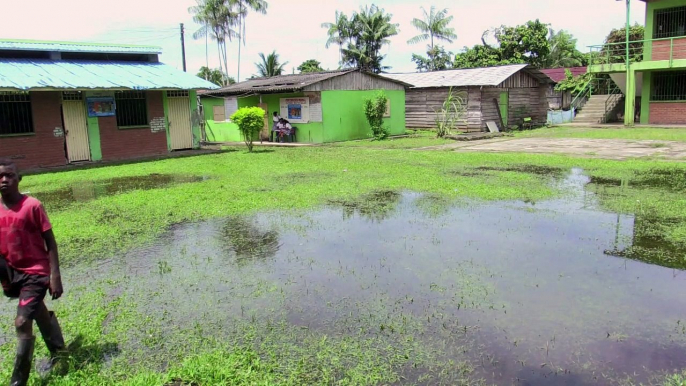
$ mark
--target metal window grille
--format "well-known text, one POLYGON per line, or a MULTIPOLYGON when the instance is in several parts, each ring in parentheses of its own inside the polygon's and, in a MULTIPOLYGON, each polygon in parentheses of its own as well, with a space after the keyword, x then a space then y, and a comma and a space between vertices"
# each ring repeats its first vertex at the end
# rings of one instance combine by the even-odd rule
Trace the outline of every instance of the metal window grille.
POLYGON ((677 37, 686 35, 686 6, 678 7, 659 10, 655 11, 655 17, 654 38, 662 38, 677 37))
POLYGON ((189 97, 189 91, 187 90, 171 90, 167 91, 167 97, 189 97))
POLYGON ((144 91, 120 91, 115 92, 116 114, 117 124, 119 127, 134 126, 144 126, 148 125, 147 101, 146 96, 144 91))
POLYGON ((25 134, 34 132, 30 97, 29 93, 0 92, 0 135, 25 134))
POLYGON ((678 72, 671 72, 653 73, 653 82, 651 96, 651 101, 686 101, 686 72, 682 71, 678 72))
POLYGON ((79 91, 66 91, 62 93, 62 99, 65 101, 78 101, 83 100, 82 93, 79 91))

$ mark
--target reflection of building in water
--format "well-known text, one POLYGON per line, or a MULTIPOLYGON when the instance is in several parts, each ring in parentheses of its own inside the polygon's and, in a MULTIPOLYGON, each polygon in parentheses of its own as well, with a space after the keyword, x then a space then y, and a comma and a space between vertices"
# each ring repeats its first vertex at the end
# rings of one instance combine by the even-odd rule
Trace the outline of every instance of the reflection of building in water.
POLYGON ((666 226, 671 220, 652 216, 640 215, 631 216, 632 221, 632 225, 624 224, 620 215, 618 215, 616 237, 613 249, 605 250, 604 254, 620 257, 622 257, 671 268, 686 269, 686 250, 683 246, 677 245, 665 239, 664 234, 666 226), (628 239, 629 243, 623 242, 623 238, 621 235, 622 227, 630 226, 632 231, 631 235, 628 239))

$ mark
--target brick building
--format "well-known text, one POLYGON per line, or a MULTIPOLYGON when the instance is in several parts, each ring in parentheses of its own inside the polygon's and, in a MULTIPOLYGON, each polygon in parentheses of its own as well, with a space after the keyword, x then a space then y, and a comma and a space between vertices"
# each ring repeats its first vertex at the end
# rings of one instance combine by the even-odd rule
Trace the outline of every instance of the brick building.
MULTIPOLYGON (((628 67, 626 42, 621 42, 592 46, 591 64, 588 71, 595 74, 608 74, 621 91, 617 93, 624 101, 624 121, 628 126, 638 122, 642 124, 686 124, 686 0, 642 0, 646 5, 645 35, 642 40, 629 42, 628 67)), ((610 103, 606 103, 606 114, 612 107, 610 103)))
POLYGON ((158 155, 174 151, 199 147, 200 136, 196 89, 216 88, 213 84, 157 61, 160 48, 144 46, 4 40, 0 40, 0 158, 13 158, 21 168, 28 169, 58 166, 72 163, 127 159, 158 155))

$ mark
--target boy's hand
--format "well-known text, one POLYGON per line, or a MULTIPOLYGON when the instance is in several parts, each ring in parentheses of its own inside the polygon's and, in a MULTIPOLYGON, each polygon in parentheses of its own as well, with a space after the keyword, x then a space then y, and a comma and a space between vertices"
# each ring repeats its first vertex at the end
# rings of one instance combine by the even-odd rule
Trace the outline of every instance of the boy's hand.
POLYGON ((59 299, 62 296, 63 292, 63 288, 62 284, 61 277, 60 275, 51 275, 50 279, 49 292, 52 297, 53 300, 59 299))

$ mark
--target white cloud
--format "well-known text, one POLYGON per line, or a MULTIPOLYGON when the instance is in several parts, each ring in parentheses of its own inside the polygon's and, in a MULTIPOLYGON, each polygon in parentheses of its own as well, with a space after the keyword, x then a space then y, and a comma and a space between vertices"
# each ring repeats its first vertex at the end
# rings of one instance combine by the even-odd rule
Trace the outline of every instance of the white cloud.
MULTIPOLYGON (((66 1, 40 0, 17 2, 0 0, 0 37, 20 39, 99 41, 158 45, 163 48, 162 61, 181 69, 181 51, 178 31, 179 23, 186 24, 186 48, 188 71, 195 71, 205 63, 205 40, 193 40, 190 35, 197 28, 187 10, 196 3, 192 0, 117 0, 116 6, 98 5, 91 0, 70 0, 66 1)), ((579 39, 579 49, 585 51, 588 45, 600 43, 611 29, 623 26, 625 22, 625 6, 623 1, 603 0, 578 0, 573 3, 562 0, 488 0, 484 1, 462 0, 435 0, 431 3, 409 0, 377 0, 376 4, 393 14, 393 21, 400 24, 400 34, 392 39, 391 46, 384 49, 387 58, 385 64, 392 66, 393 71, 413 71, 414 67, 410 60, 411 54, 425 52, 425 44, 407 45, 406 41, 417 33, 410 23, 412 18, 421 16, 420 6, 446 8, 454 18, 453 25, 459 38, 452 44, 446 44, 447 49, 457 52, 464 46, 470 46, 478 43, 484 30, 501 25, 515 25, 537 18, 555 28, 568 30, 579 39)), ((361 0, 269 0, 268 15, 250 14, 247 19, 246 46, 242 48, 241 78, 245 78, 256 72, 254 63, 258 60, 258 53, 276 50, 282 61, 288 61, 287 69, 289 73, 303 61, 314 58, 321 62, 324 68, 337 69, 338 53, 337 47, 325 48, 326 32, 321 23, 333 20, 336 9, 349 13, 368 3, 361 0)), ((236 76, 238 44, 234 41, 229 47, 229 69, 232 76, 236 76)), ((634 0, 632 7, 632 22, 643 22, 646 4, 634 0)), ((218 67, 216 44, 209 42, 209 61, 211 67, 218 67)))

